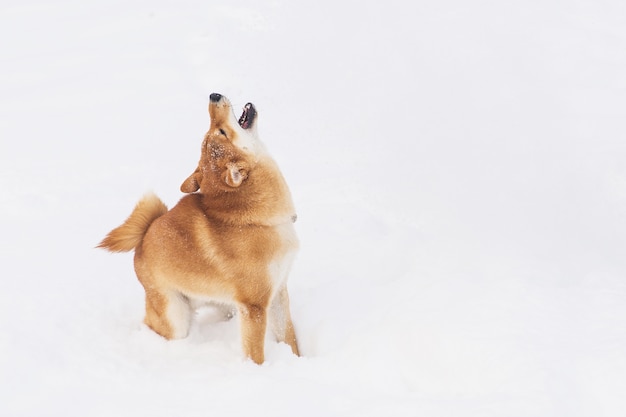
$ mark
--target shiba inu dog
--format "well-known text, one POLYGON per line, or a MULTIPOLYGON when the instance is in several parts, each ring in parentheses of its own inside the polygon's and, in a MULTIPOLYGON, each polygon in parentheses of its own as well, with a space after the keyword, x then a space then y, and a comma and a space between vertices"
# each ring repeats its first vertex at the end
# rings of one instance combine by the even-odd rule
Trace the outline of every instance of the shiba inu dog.
POLYGON ((294 354, 300 355, 290 314, 287 277, 299 245, 293 225, 296 215, 289 189, 277 165, 258 138, 256 108, 250 102, 246 105, 240 118, 236 119, 229 100, 221 94, 210 94, 209 112, 211 123, 202 143, 200 160, 196 169, 181 185, 181 191, 187 194, 170 211, 159 198, 151 193, 143 197, 123 224, 110 232, 98 246, 113 252, 135 251, 134 264, 137 277, 145 289, 146 301, 145 323, 156 332, 167 339, 187 337, 194 309, 207 303, 233 304, 238 312, 244 354, 258 364, 264 362, 264 339, 268 324, 278 341, 288 343, 294 354))

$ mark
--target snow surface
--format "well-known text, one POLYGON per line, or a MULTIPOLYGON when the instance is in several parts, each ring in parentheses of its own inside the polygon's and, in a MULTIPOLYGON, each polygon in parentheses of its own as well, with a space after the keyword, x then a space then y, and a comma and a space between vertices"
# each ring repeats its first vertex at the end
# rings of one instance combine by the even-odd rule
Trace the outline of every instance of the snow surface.
POLYGON ((231 415, 304 416, 626 416, 626 3, 620 0, 435 1, 151 1, 3 0, 0 6, 0 271, 0 416, 214 416, 231 415), (179 185, 196 166, 202 136, 209 123, 206 108, 210 92, 224 93, 239 107, 254 101, 260 113, 260 135, 282 168, 294 194, 302 249, 290 278, 292 309, 303 357, 293 357, 288 346, 267 341, 267 362, 259 367, 241 357, 237 320, 220 321, 217 312, 201 311, 188 339, 168 343, 142 325, 143 292, 133 273, 131 254, 113 255, 93 248, 110 229, 122 223, 144 191, 153 190, 171 206, 180 198, 179 185))

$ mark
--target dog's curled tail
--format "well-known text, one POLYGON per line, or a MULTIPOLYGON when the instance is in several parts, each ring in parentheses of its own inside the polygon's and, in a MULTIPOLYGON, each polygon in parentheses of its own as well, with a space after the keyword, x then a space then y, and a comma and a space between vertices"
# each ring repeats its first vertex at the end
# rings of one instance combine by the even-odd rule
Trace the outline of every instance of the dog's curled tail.
POLYGON ((112 230, 96 247, 101 248, 114 252, 127 252, 133 250, 141 243, 148 228, 154 220, 166 213, 168 210, 164 203, 153 193, 148 193, 137 204, 131 214, 122 225, 112 230))

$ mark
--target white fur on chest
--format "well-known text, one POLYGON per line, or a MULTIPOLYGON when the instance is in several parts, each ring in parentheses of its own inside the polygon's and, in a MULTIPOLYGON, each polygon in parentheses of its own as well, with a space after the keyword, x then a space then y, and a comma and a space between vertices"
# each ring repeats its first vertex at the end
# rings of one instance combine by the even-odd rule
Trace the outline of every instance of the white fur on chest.
POLYGON ((278 226, 275 226, 280 236, 282 249, 279 253, 268 265, 268 269, 272 282, 273 291, 275 292, 283 286, 286 282, 293 262, 298 252, 299 244, 295 229, 292 223, 286 223, 278 226))

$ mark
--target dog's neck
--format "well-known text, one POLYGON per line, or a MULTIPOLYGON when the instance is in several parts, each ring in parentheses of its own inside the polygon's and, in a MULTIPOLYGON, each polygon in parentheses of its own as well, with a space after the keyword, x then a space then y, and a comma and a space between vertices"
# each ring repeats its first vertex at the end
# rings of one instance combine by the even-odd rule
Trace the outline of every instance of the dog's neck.
POLYGON ((238 225, 275 226, 295 222, 297 217, 289 189, 282 175, 271 158, 263 158, 250 173, 249 177, 238 187, 230 191, 214 189, 205 190, 201 189, 202 202, 203 208, 208 217, 215 219, 227 224, 238 225))

